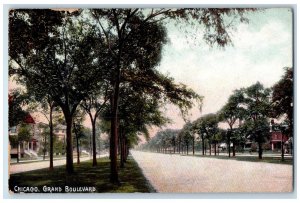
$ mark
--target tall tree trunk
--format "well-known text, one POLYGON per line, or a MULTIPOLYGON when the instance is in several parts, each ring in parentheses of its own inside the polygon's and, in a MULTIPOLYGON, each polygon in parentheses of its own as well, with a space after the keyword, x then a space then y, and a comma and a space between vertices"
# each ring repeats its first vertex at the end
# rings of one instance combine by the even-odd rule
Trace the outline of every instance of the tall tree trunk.
POLYGON ((92 155, 93 157, 92 166, 97 166, 97 160, 96 153, 97 155, 96 144, 96 121, 97 117, 95 115, 94 119, 90 113, 90 115, 92 126, 92 155))
POLYGON ((66 170, 68 174, 72 174, 74 172, 73 163, 73 155, 72 138, 72 123, 73 119, 71 115, 67 113, 65 113, 65 119, 67 128, 66 131, 66 150, 66 170))
POLYGON ((90 134, 89 143, 89 151, 90 157, 93 157, 93 153, 92 144, 92 134, 90 134))
POLYGON ((19 163, 20 155, 20 143, 18 140, 17 145, 17 163, 19 163))
POLYGON ((122 130, 120 133, 120 167, 123 168, 124 168, 124 162, 125 156, 124 152, 125 154, 124 143, 124 139, 123 135, 124 137, 122 130))
POLYGON ((174 143, 173 146, 173 152, 175 155, 176 151, 176 143, 174 143))
POLYGON ((124 150, 124 163, 126 163, 128 154, 127 151, 127 144, 125 136, 123 141, 124 147, 123 146, 124 150))
POLYGON ((205 151, 205 147, 204 136, 203 135, 201 136, 202 142, 202 155, 206 154, 205 153, 204 149, 205 151))
POLYGON ((47 150, 43 149, 43 160, 45 160, 45 157, 46 151, 47 150))
POLYGON ((227 135, 228 151, 228 156, 230 157, 231 156, 230 152, 231 154, 230 145, 230 134, 227 135))
POLYGON ((49 153, 50 158, 49 169, 52 170, 53 170, 53 144, 54 140, 53 129, 53 115, 52 117, 53 111, 53 102, 52 104, 50 103, 49 102, 50 106, 50 113, 49 120, 50 136, 50 153, 49 151, 50 155, 49 153))
POLYGON ((129 152, 129 146, 126 146, 126 153, 127 155, 126 160, 128 158, 129 152))
POLYGON ((211 141, 209 141, 209 151, 211 157, 211 141))
POLYGON ((281 161, 284 161, 284 145, 283 138, 283 134, 281 134, 281 161))
POLYGON ((259 149, 259 159, 262 159, 262 154, 263 152, 262 147, 262 143, 260 142, 258 143, 259 149))
POLYGON ((235 139, 233 139, 233 149, 232 156, 235 157, 235 139))
POLYGON ((195 155, 195 139, 193 137, 192 143, 193 141, 192 146, 193 155, 195 155))
MULTIPOLYGON (((290 154, 293 155, 293 145, 291 141, 290 146, 290 154)), ((293 140, 292 139, 292 141, 293 141, 293 140)))
POLYGON ((47 137, 46 135, 44 138, 45 139, 43 147, 43 160, 45 160, 46 153, 47 143, 46 141, 47 137))
POLYGON ((188 142, 186 145, 186 148, 187 156, 189 151, 188 146, 188 142))
POLYGON ((111 159, 110 166, 111 171, 110 172, 110 179, 111 183, 118 184, 119 182, 118 173, 117 162, 118 142, 118 103, 119 95, 120 75, 120 70, 118 66, 117 80, 114 85, 114 91, 112 101, 112 109, 111 128, 110 147, 110 155, 111 159))
POLYGON ((215 140, 214 145, 214 154, 216 157, 217 153, 217 142, 215 140))
POLYGON ((79 143, 79 138, 77 134, 76 137, 76 141, 77 155, 77 164, 80 164, 80 156, 79 143))

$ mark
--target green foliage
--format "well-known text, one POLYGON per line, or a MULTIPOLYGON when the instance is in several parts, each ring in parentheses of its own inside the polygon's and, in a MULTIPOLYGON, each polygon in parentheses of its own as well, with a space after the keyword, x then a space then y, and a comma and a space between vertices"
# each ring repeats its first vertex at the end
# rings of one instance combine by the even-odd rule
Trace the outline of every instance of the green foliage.
POLYGON ((227 102, 218 113, 219 121, 226 121, 231 129, 238 119, 240 119, 240 120, 244 118, 246 113, 245 109, 242 106, 244 102, 243 91, 241 90, 235 90, 234 92, 229 98, 227 102))
POLYGON ((18 129, 18 135, 17 133, 18 139, 17 137, 18 142, 26 141, 30 141, 30 140, 32 136, 31 130, 29 125, 24 123, 22 123, 18 129))
POLYGON ((64 141, 60 140, 59 141, 58 139, 54 141, 53 153, 56 154, 64 154, 65 152, 65 145, 64 141))
POLYGON ((41 148, 43 152, 49 152, 50 150, 50 132, 49 127, 44 127, 43 132, 41 134, 42 139, 43 137, 43 142, 40 144, 42 144, 42 148, 41 148))
POLYGON ((155 150, 158 148, 163 148, 174 147, 176 143, 176 139, 179 135, 180 131, 179 130, 167 129, 165 130, 164 130, 157 132, 155 136, 148 141, 142 148, 146 150, 155 150))
POLYGON ((264 88, 262 84, 258 82, 257 83, 249 87, 244 90, 244 104, 247 106, 248 116, 251 116, 251 118, 256 117, 266 117, 269 115, 270 107, 270 101, 269 101, 271 90, 268 88, 264 88))
MULTIPOLYGON (((26 59, 21 52, 11 55, 10 69, 12 74, 16 74, 20 83, 25 85, 29 92, 33 92, 37 95, 45 95, 46 92, 65 112, 73 113, 80 101, 92 92, 96 87, 103 74, 102 68, 104 63, 101 63, 102 59, 95 47, 99 47, 94 27, 82 23, 79 18, 73 18, 68 15, 57 12, 55 16, 59 22, 63 22, 62 24, 58 23, 53 24, 51 21, 45 21, 43 22, 47 28, 48 33, 45 33, 47 37, 41 39, 47 42, 41 46, 27 46, 26 59)), ((40 19, 48 17, 41 15, 42 11, 46 13, 51 11, 45 10, 31 10, 27 13, 23 11, 14 10, 14 15, 10 16, 14 21, 19 15, 28 28, 28 32, 32 32, 30 23, 36 15, 41 14, 40 19), (25 19, 21 16, 30 16, 25 19)))
POLYGON ((285 68, 285 73, 282 77, 280 81, 279 81, 273 86, 272 91, 273 89, 272 96, 272 105, 271 116, 277 118, 283 115, 286 115, 286 117, 288 125, 288 129, 286 133, 290 136, 293 136, 293 83, 293 68, 285 68))
POLYGON ((42 49, 48 46, 49 40, 49 32, 56 36, 59 32, 54 28, 63 23, 62 18, 64 12, 59 12, 49 9, 11 9, 9 13, 9 53, 10 57, 15 58, 19 57, 20 54, 25 57, 31 54, 32 48, 38 49, 42 49))
POLYGON ((186 145, 189 145, 190 143, 194 138, 194 132, 192 128, 193 127, 192 124, 193 123, 187 122, 183 127, 179 133, 178 137, 179 136, 181 136, 183 141, 186 145))
POLYGON ((16 126, 22 122, 24 121, 25 117, 28 113, 24 110, 23 111, 23 106, 27 103, 28 95, 24 93, 19 89, 14 89, 9 95, 9 126, 11 127, 16 126))
POLYGON ((17 146, 19 142, 18 141, 18 136, 9 136, 9 139, 11 146, 17 146))
POLYGON ((246 120, 241 128, 241 130, 246 136, 247 134, 247 139, 253 140, 254 141, 258 143, 264 143, 268 141, 270 137, 269 128, 269 123, 267 119, 268 118, 259 118, 255 120, 246 120))
POLYGON ((193 123, 193 129, 194 131, 202 136, 207 139, 210 140, 214 137, 213 136, 217 134, 219 130, 218 127, 218 118, 216 114, 208 114, 199 118, 195 121, 193 123))

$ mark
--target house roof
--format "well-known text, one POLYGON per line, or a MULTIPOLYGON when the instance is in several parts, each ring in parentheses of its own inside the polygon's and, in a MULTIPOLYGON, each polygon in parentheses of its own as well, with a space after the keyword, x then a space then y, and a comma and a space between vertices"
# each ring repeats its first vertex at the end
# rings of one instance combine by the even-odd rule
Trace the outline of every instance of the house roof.
POLYGON ((33 118, 30 114, 27 114, 25 117, 24 122, 28 124, 31 123, 31 124, 35 124, 35 122, 33 118))

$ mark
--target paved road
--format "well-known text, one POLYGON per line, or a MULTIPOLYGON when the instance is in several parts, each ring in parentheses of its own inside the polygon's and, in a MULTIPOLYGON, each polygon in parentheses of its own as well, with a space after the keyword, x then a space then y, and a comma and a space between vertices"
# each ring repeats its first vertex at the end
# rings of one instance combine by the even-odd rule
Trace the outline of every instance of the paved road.
MULTIPOLYGON (((49 161, 35 161, 37 162, 23 163, 15 164, 11 164, 9 170, 10 174, 20 173, 23 172, 40 169, 49 167, 49 161)), ((66 163, 66 159, 61 159, 57 160, 54 160, 53 163, 54 166, 58 166, 65 165, 66 163)), ((81 162, 84 161, 90 160, 93 157, 81 157, 80 160, 81 162)), ((76 163, 77 161, 77 157, 73 158, 73 162, 76 163)), ((100 155, 100 157, 105 157, 109 155, 105 154, 104 155, 100 155)), ((98 156, 97 157, 98 159, 98 156)))
POLYGON ((133 157, 137 162, 146 177, 158 192, 167 193, 171 192, 184 193, 209 192, 292 192, 293 168, 291 165, 256 162, 250 162, 224 159, 206 158, 155 153, 135 151, 133 150, 131 153, 133 157))

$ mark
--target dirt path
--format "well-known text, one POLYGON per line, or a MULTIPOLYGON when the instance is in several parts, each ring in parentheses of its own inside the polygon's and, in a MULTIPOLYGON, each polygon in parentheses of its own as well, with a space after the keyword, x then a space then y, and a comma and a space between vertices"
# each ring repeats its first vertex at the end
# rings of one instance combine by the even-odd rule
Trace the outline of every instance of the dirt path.
POLYGON ((251 162, 211 158, 207 158, 184 156, 135 151, 131 151, 132 155, 137 162, 146 177, 158 192, 196 193, 199 192, 292 192, 293 172, 293 168, 291 165, 251 162))

